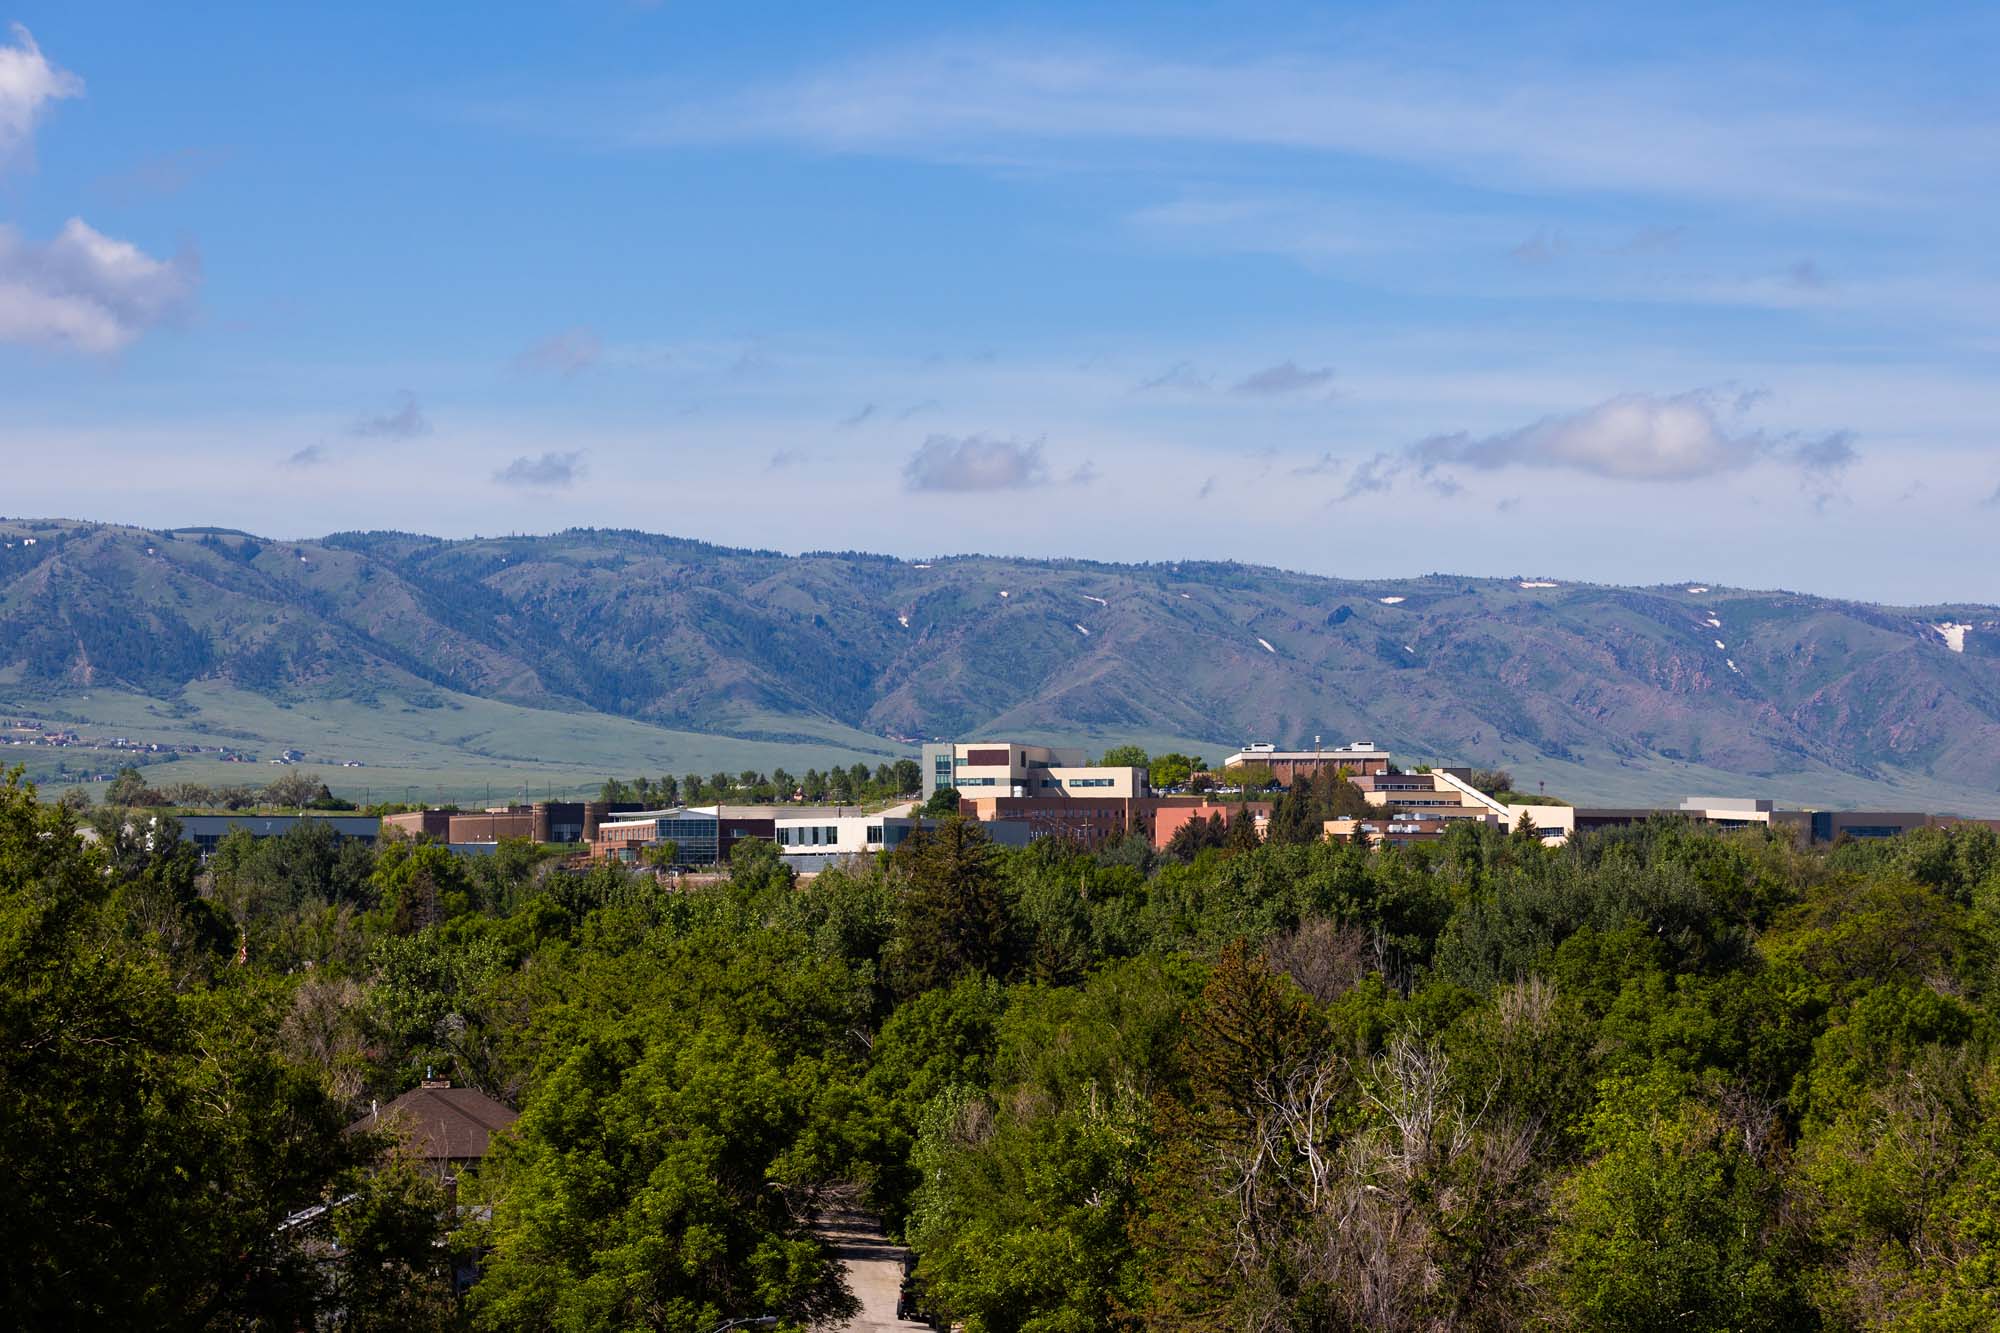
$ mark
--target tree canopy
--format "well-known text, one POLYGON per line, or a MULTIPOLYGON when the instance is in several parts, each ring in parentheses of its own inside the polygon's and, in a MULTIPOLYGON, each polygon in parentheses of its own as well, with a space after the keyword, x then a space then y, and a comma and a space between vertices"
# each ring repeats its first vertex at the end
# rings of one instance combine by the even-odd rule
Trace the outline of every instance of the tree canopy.
POLYGON ((202 863, 164 816, 113 820, 93 843, 17 778, 0 787, 0 1173, 0 1311, 18 1328, 640 1328, 702 1333, 732 1319, 774 1316, 786 1330, 839 1322, 854 1306, 823 1224, 837 1209, 868 1208, 913 1249, 921 1304, 972 1333, 1116 1329, 1433 1330, 1970 1330, 2000 1327, 2000 837, 1972 826, 1807 850, 1764 830, 1720 832, 1668 818, 1547 847, 1467 822, 1432 844, 1375 850, 1305 836, 1344 793, 1328 774, 1280 794, 1260 839, 1252 805, 1186 825, 1162 854, 1140 840, 1086 851, 1053 839, 1005 850, 956 817, 872 860, 797 878, 767 844, 740 843, 725 874, 673 887, 643 868, 574 868, 519 846, 464 860, 420 843, 369 848, 314 827, 261 841, 233 834, 202 863), (486 1161, 454 1179, 347 1125, 428 1075, 478 1089, 521 1110, 486 1161), (451 1272, 474 1255, 482 1276, 461 1298, 451 1272))

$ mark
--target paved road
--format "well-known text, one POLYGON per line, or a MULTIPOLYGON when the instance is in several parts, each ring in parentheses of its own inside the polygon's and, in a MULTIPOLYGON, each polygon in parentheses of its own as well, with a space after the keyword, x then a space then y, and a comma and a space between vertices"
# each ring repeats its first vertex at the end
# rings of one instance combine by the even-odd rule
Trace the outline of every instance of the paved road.
POLYGON ((896 1319, 895 1312, 901 1281, 902 1247, 890 1244, 873 1219, 857 1212, 830 1216, 820 1230, 831 1242, 844 1264, 850 1286, 863 1305, 860 1316, 842 1326, 842 1333, 876 1333, 887 1330, 927 1330, 929 1325, 896 1319))

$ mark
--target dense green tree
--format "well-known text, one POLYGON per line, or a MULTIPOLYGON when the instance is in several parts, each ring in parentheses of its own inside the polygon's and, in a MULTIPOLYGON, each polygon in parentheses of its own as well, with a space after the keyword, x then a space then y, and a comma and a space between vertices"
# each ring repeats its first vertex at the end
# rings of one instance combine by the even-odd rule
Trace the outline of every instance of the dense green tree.
POLYGON ((1096 762, 1101 766, 1147 768, 1151 762, 1147 753, 1142 747, 1131 744, 1123 744, 1108 748, 1096 762))
POLYGON ((1809 1324, 1809 1306, 1799 1284, 1801 1247, 1782 1214, 1775 1128, 1755 1103, 1712 1105, 1684 1094, 1671 1078, 1607 1081, 1584 1129, 1592 1160, 1560 1190, 1553 1247, 1557 1268, 1549 1297, 1561 1323, 1602 1330, 1787 1329, 1809 1324))
POLYGON ((131 764, 118 769, 117 774, 107 786, 104 795, 105 804, 113 806, 158 806, 166 803, 166 798, 155 788, 148 784, 140 770, 131 764))
POLYGON ((891 856, 898 885, 896 929, 886 959, 890 981, 903 994, 912 994, 946 984, 967 971, 997 976, 1005 973, 1008 923, 995 848, 984 830, 970 820, 950 819, 933 831, 917 831, 891 856))
POLYGON ((342 1114, 313 1077, 282 1058, 274 1040, 282 989, 261 979, 188 990, 141 944, 117 939, 115 869, 79 844, 67 812, 40 806, 15 774, 0 789, 0 1108, 0 1173, 9 1183, 9 1206, 0 1210, 0 1302, 12 1327, 195 1328, 310 1324, 323 1303, 322 1275, 284 1219, 322 1197, 368 1146, 341 1136, 342 1114))

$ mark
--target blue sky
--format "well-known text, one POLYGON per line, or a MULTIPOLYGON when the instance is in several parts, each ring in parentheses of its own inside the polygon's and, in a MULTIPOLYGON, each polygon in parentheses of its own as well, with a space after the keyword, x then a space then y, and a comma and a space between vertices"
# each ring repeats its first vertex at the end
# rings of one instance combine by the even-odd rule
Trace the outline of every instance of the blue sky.
POLYGON ((0 511, 306 535, 364 526, 462 534, 628 525, 742 545, 1150 559, 1233 558, 1366 577, 1441 571, 1643 582, 1690 578, 1921 603, 1999 599, 2000 99, 1990 79, 2000 28, 1995 6, 1538 7, 1526 16, 1474 5, 704 6, 584 0, 558 5, 132 6, 16 3, 0 51, 0 511))

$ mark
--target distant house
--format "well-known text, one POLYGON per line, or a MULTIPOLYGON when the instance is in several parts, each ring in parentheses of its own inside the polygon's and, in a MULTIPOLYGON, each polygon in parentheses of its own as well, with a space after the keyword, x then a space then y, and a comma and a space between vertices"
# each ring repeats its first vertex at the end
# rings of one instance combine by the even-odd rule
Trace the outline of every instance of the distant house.
POLYGON ((476 1164, 489 1154, 492 1137, 515 1122, 519 1114, 501 1102, 474 1089, 453 1087, 447 1080, 428 1080, 350 1125, 349 1133, 382 1132, 397 1136, 421 1159, 454 1175, 459 1167, 476 1164))

